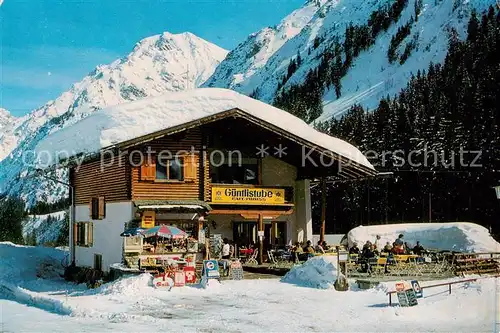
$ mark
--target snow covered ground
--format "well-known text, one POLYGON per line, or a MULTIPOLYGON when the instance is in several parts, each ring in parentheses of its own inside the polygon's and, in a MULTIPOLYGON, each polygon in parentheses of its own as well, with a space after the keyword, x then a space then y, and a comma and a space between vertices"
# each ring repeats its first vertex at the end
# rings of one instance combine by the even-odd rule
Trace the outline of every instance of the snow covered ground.
POLYGON ((150 276, 144 275, 120 280, 93 290, 70 284, 53 277, 49 280, 36 278, 36 265, 42 261, 64 258, 65 253, 54 249, 18 247, 8 243, 0 243, 0 327, 7 332, 107 332, 111 331, 130 332, 146 331, 205 332, 259 332, 278 331, 283 332, 362 331, 491 332, 495 329, 497 306, 500 299, 500 279, 483 279, 471 284, 455 286, 451 295, 447 294, 447 287, 430 289, 414 308, 388 307, 385 291, 393 288, 393 283, 387 283, 376 289, 363 291, 354 289, 347 292, 300 287, 289 283, 282 283, 278 279, 260 280, 229 281, 203 289, 196 287, 175 288, 171 291, 157 290, 150 286, 150 276))

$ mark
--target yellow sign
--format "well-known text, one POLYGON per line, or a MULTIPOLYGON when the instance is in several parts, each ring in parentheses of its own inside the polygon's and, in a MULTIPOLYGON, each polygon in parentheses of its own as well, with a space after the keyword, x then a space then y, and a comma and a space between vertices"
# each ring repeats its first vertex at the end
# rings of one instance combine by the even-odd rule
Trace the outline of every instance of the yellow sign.
POLYGON ((141 227, 144 228, 153 228, 155 225, 155 212, 153 211, 145 211, 142 216, 142 220, 141 227))
POLYGON ((281 205, 285 203, 285 189, 267 188, 241 187, 212 187, 212 203, 226 204, 269 205, 281 205))

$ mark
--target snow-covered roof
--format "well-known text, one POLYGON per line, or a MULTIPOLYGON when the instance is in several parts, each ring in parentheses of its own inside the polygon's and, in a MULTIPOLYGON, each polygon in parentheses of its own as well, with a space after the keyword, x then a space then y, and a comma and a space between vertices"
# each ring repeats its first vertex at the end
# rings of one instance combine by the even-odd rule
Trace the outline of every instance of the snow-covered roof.
POLYGON ((97 112, 71 126, 62 129, 50 135, 38 144, 36 148, 39 166, 47 166, 57 162, 57 157, 70 157, 83 153, 94 153, 104 148, 111 147, 120 143, 156 132, 208 117, 234 109, 238 109, 247 114, 334 153, 349 159, 372 170, 375 170, 364 155, 354 146, 344 141, 319 132, 300 119, 287 112, 267 104, 230 90, 217 88, 204 88, 187 91, 170 93, 110 107, 97 112))

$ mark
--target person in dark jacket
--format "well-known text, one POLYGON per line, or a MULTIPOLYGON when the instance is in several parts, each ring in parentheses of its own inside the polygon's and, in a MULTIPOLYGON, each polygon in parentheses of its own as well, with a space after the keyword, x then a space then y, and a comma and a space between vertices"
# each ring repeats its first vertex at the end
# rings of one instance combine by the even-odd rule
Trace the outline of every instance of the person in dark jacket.
POLYGON ((374 247, 372 243, 368 240, 363 247, 363 249, 361 255, 361 260, 362 272, 366 272, 371 273, 371 267, 369 263, 370 259, 375 257, 374 247))
POLYGON ((353 243, 353 245, 349 250, 349 254, 354 254, 359 255, 360 253, 360 251, 357 245, 357 243, 353 243))
POLYGON ((420 243, 421 242, 417 241, 415 247, 413 249, 413 253, 420 256, 425 253, 425 249, 423 247, 420 243))

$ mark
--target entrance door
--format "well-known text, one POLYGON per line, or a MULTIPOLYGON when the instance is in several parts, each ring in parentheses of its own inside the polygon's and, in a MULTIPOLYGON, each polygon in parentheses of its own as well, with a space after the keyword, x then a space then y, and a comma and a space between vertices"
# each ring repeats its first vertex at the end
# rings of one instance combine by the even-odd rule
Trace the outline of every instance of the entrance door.
POLYGON ((266 222, 264 226, 265 234, 265 244, 268 245, 282 246, 286 245, 286 222, 278 221, 280 222, 266 222), (273 224, 275 224, 275 230, 273 230, 273 224))
POLYGON ((237 222, 233 221, 233 238, 234 242, 238 245, 238 247, 251 245, 256 244, 257 236, 257 222, 237 222))

